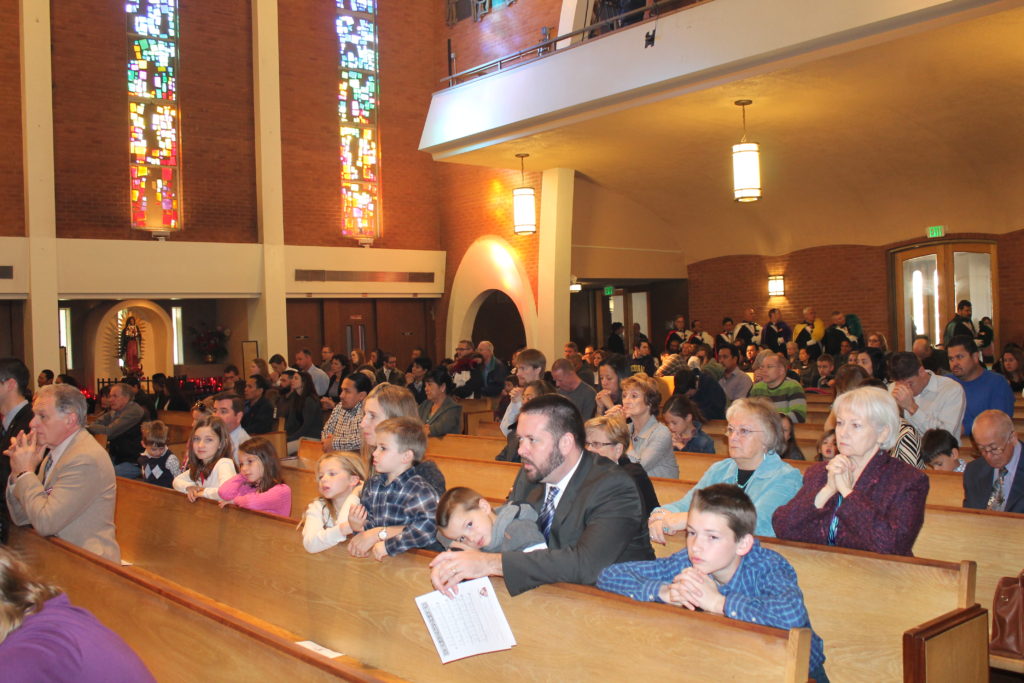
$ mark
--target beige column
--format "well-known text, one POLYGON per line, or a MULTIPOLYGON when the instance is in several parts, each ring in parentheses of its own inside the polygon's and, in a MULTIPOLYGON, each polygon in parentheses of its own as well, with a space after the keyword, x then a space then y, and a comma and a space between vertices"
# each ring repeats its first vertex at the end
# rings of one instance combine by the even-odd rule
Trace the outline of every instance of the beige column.
POLYGON ((568 290, 571 278, 571 257, 574 178, 574 169, 557 168, 544 171, 542 180, 539 228, 538 281, 538 333, 537 346, 550 359, 561 358, 564 344, 569 338, 569 316, 570 294, 568 290))
POLYGON ((265 360, 275 353, 287 354, 286 286, 287 274, 285 269, 283 211, 281 124, 280 117, 280 83, 278 17, 278 0, 252 0, 254 91, 254 107, 256 135, 256 167, 259 234, 262 247, 262 292, 258 299, 249 302, 249 338, 258 340, 260 354, 265 360))
POLYGON ((25 360, 33 378, 43 368, 60 371, 58 315, 58 276, 56 248, 53 124, 51 60, 50 4, 47 0, 22 0, 20 4, 20 42, 25 218, 29 249, 27 268, 29 275, 29 295, 25 312, 25 360))

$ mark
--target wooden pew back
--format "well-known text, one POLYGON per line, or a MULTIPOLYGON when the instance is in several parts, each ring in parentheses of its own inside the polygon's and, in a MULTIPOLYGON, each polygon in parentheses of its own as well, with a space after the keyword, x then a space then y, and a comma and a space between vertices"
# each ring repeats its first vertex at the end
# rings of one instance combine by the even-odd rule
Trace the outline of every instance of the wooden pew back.
POLYGON ((257 671, 267 680, 331 681, 341 679, 353 681, 378 679, 295 645, 295 640, 279 629, 267 629, 231 614, 204 597, 182 589, 158 577, 143 577, 138 570, 123 568, 59 539, 44 539, 28 528, 15 528, 11 530, 12 544, 20 550, 41 579, 57 584, 66 592, 73 603, 88 610, 125 640, 140 657, 158 681, 193 681, 198 670, 204 681, 237 681, 241 671, 257 671))
MULTIPOLYGON (((903 633, 911 629, 974 604, 975 563, 971 562, 954 563, 928 559, 908 558, 773 539, 761 538, 762 545, 782 554, 796 570, 814 630, 824 639, 827 657, 826 670, 832 680, 897 680, 903 676, 903 633)), ((663 556, 686 548, 683 534, 676 534, 665 547, 656 547, 656 554, 663 556)), ((986 639, 973 642, 974 650, 987 650, 986 639)))
POLYGON ((582 656, 587 669, 618 677, 632 676, 640 665, 646 678, 678 678, 680 662, 686 662, 687 676, 702 680, 744 679, 755 670, 759 680, 805 681, 810 633, 802 629, 783 631, 680 610, 663 605, 642 604, 584 587, 544 586, 511 599, 500 579, 493 584, 519 646, 510 650, 442 665, 412 599, 431 590, 428 571, 429 553, 412 552, 378 562, 352 558, 344 547, 307 555, 292 521, 230 507, 221 510, 205 499, 191 505, 180 494, 130 481, 118 486, 117 521, 123 556, 138 566, 157 573, 267 621, 402 677, 417 680, 469 681, 527 679, 580 679, 582 656), (652 638, 651 633, 672 633, 672 638, 652 638))

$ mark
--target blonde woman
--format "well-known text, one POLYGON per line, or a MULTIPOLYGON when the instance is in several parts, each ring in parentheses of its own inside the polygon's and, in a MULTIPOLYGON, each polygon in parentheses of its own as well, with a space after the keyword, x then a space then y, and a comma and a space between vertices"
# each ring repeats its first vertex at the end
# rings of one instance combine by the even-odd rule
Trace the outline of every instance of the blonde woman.
POLYGON ((672 437, 668 428, 657 419, 661 400, 661 396, 655 380, 644 373, 639 373, 621 381, 622 397, 622 413, 629 421, 630 444, 627 454, 630 460, 641 465, 650 477, 678 478, 679 472, 672 445, 672 437))
MULTIPOLYGON (((383 383, 373 388, 364 400, 364 414, 360 423, 362 438, 362 450, 365 460, 369 463, 371 454, 376 444, 375 428, 382 422, 388 419, 399 417, 407 417, 419 420, 418 409, 413 395, 407 388, 387 383, 383 383)), ((418 474, 422 477, 437 491, 439 496, 444 494, 446 487, 445 478, 433 461, 423 460, 415 465, 418 474)))

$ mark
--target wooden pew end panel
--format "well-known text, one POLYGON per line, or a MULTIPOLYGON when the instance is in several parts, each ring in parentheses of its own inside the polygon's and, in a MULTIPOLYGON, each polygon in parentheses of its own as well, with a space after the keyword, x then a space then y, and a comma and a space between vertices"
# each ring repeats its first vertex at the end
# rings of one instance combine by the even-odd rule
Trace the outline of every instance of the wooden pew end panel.
POLYGON ((976 604, 969 607, 955 610, 904 633, 903 639, 904 659, 904 683, 962 683, 966 681, 988 681, 988 611, 976 604))

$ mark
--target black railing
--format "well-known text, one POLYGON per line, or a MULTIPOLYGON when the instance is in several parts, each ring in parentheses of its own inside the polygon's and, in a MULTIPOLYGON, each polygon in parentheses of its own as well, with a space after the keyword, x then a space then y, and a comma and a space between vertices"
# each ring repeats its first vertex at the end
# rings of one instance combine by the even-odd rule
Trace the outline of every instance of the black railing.
POLYGON ((500 71, 507 66, 518 66, 552 54, 557 43, 579 37, 581 42, 605 35, 626 25, 630 25, 640 22, 628 20, 638 18, 643 22, 645 13, 648 20, 655 19, 664 11, 668 11, 705 3, 713 0, 657 0, 656 2, 607 18, 571 32, 548 39, 529 47, 460 72, 454 73, 439 80, 451 87, 471 78, 478 77, 494 71, 500 71))

